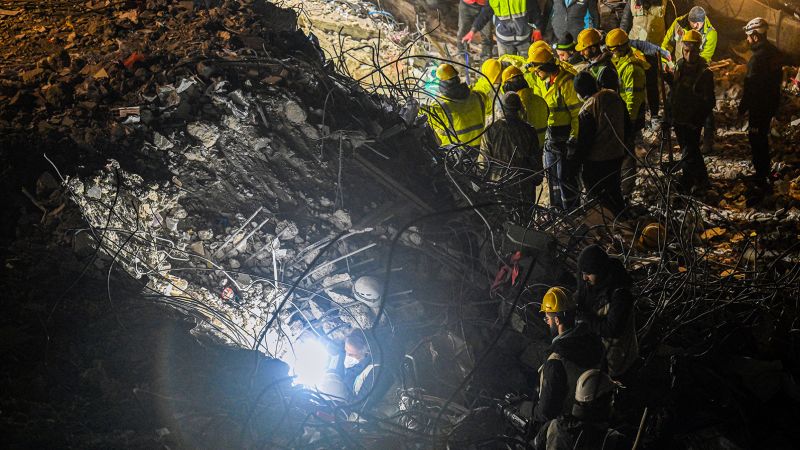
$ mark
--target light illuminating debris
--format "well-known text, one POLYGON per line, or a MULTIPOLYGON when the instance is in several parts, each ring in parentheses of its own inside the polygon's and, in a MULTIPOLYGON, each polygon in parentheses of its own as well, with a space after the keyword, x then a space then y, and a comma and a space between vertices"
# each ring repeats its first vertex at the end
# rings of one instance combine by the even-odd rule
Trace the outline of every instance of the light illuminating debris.
POLYGON ((295 376, 295 383, 312 388, 321 384, 325 376, 330 355, 326 347, 321 341, 311 338, 303 338, 294 343, 293 350, 293 355, 287 355, 294 361, 287 361, 292 370, 292 375, 295 376))

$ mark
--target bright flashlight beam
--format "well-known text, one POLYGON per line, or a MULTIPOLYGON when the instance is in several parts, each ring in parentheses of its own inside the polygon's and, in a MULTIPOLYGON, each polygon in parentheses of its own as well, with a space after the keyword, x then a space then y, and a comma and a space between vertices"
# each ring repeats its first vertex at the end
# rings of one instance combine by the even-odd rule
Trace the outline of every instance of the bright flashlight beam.
POLYGON ((294 344, 294 361, 289 364, 295 377, 295 383, 312 388, 316 387, 321 384, 325 376, 328 365, 328 361, 330 356, 325 345, 317 339, 301 339, 294 344))

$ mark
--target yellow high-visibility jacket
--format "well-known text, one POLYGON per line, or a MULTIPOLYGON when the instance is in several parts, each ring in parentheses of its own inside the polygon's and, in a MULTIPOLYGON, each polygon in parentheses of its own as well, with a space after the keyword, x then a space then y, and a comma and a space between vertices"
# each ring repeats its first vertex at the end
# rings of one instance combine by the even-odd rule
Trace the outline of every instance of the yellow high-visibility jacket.
POLYGON ((439 139, 441 145, 461 143, 472 145, 478 145, 484 128, 485 119, 486 97, 482 94, 473 90, 465 99, 453 99, 441 97, 428 108, 429 117, 428 122, 439 139))
POLYGON ((646 100, 645 81, 645 69, 641 59, 638 58, 632 51, 626 55, 621 57, 614 57, 612 60, 616 68, 619 77, 620 87, 620 96, 626 104, 628 112, 632 121, 636 121, 639 113, 646 100))
POLYGON ((548 86, 543 82, 545 90, 542 96, 549 108, 548 127, 570 126, 570 136, 577 139, 578 129, 578 116, 582 103, 575 92, 573 84, 574 74, 566 70, 562 67, 553 82, 548 86))
MULTIPOLYGON (((683 57, 682 48, 683 46, 682 41, 685 31, 689 29, 688 14, 676 18, 670 27, 667 31, 662 42, 661 47, 672 53, 674 49, 674 61, 683 57)), ((711 24, 707 16, 700 32, 703 37, 700 49, 701 49, 700 56, 710 63, 716 49, 718 38, 718 33, 711 24)))
POLYGON ((536 130, 540 148, 544 145, 545 136, 548 124, 549 112, 549 107, 543 98, 535 93, 531 88, 523 88, 517 92, 522 102, 525 112, 526 121, 536 130))

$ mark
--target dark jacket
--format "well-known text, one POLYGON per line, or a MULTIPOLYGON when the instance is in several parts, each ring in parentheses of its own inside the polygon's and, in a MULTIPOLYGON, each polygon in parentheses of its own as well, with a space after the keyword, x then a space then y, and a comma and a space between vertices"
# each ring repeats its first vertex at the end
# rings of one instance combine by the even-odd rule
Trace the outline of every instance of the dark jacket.
MULTIPOLYGON (((617 338, 621 336, 629 317, 633 312, 633 296, 631 291, 632 281, 626 270, 620 261, 615 259, 610 259, 607 273, 600 278, 597 285, 591 286, 583 280, 579 281, 576 300, 579 312, 582 313, 589 328, 604 338, 617 338), (597 317, 597 311, 601 309, 606 305, 610 305, 608 313, 604 318, 597 317)), ((579 267, 579 277, 581 271, 579 267)))
POLYGON ((535 422, 543 423, 571 410, 571 406, 574 401, 575 382, 583 371, 593 368, 597 368, 601 364, 604 352, 604 348, 599 336, 591 331, 585 324, 578 324, 573 328, 567 331, 553 340, 550 357, 544 363, 541 370, 539 400, 533 412, 535 422), (554 353, 560 358, 553 358, 554 353))
POLYGON ((552 420, 541 427, 534 441, 534 450, 616 450, 631 449, 632 443, 628 438, 615 430, 608 428, 608 421, 585 421, 569 415, 552 420))
POLYGON ((581 320, 591 331, 600 335, 606 348, 606 361, 609 373, 613 377, 620 376, 631 367, 638 358, 638 342, 636 334, 634 311, 634 298, 631 290, 632 281, 620 260, 610 259, 607 272, 601 276, 595 286, 590 286, 580 277, 582 270, 578 268, 579 281, 576 299, 581 320))
POLYGON ((520 168, 528 169, 534 172, 541 172, 543 168, 542 163, 542 150, 535 129, 526 122, 520 119, 512 117, 500 119, 491 124, 484 134, 481 147, 482 153, 491 161, 490 168, 490 178, 496 181, 503 177, 509 169, 520 168))
POLYGON ((600 23, 600 18, 597 5, 597 0, 568 0, 569 6, 566 5, 564 0, 554 0, 551 18, 552 26, 558 42, 568 33, 575 37, 586 27, 585 18, 588 11, 593 27, 599 27, 600 23))
POLYGON ((585 70, 588 70, 595 78, 599 80, 602 72, 607 76, 611 76, 608 74, 613 74, 617 79, 617 86, 619 80, 616 68, 613 63, 613 56, 611 52, 605 51, 593 61, 589 61, 589 63, 585 70))
POLYGON ((669 110, 667 116, 676 124, 698 128, 703 126, 707 117, 712 111, 716 104, 713 74, 706 63, 701 57, 694 64, 688 64, 685 59, 680 59, 677 64, 669 100, 665 103, 669 110))
POLYGON ((608 89, 602 89, 584 102, 579 114, 578 150, 576 156, 579 161, 607 161, 622 158, 625 154, 624 144, 627 135, 630 131, 630 120, 625 103, 616 92, 608 89))
POLYGON ((740 115, 748 111, 752 115, 758 115, 764 117, 773 117, 778 110, 781 94, 782 72, 782 55, 774 45, 767 40, 756 43, 752 48, 753 53, 747 65, 747 73, 745 78, 743 96, 738 107, 740 115))

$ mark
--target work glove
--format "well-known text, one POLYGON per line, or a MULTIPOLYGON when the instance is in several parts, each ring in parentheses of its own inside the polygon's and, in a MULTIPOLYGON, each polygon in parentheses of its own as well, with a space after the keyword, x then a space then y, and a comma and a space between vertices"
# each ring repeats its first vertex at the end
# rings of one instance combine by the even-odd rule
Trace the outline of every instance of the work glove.
POLYGON ((534 42, 541 40, 542 40, 542 34, 540 30, 536 29, 534 29, 531 34, 531 41, 534 42))
POLYGON ((471 30, 462 38, 462 42, 467 43, 472 42, 473 39, 475 34, 475 31, 471 30))

